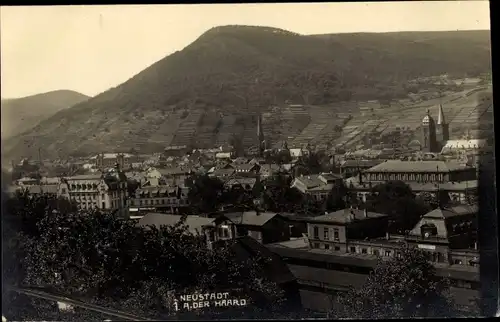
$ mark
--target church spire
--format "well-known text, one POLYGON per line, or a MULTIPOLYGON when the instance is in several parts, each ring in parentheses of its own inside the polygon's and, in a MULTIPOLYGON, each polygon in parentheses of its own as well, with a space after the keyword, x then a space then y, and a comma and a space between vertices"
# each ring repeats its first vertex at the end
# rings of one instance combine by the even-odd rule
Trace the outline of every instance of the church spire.
POLYGON ((261 157, 266 147, 265 146, 266 142, 265 141, 264 135, 262 127, 262 117, 261 113, 258 114, 257 127, 257 136, 259 143, 259 150, 261 157))
POLYGON ((442 104, 440 104, 439 107, 438 121, 437 124, 439 125, 446 124, 445 117, 444 119, 444 114, 442 106, 442 104))

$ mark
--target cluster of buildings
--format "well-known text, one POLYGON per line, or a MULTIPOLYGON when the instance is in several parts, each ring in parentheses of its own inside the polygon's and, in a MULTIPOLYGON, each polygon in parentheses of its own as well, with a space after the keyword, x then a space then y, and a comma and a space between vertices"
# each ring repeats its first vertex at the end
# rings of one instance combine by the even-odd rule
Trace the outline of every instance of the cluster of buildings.
MULTIPOLYGON (((406 235, 392 235, 387 232, 389 215, 348 208, 315 217, 299 217, 294 214, 252 211, 224 212, 207 217, 188 216, 185 223, 189 228, 190 232, 205 240, 207 247, 213 247, 224 241, 250 237, 281 257, 295 277, 300 289, 303 299, 302 303, 305 308, 316 311, 327 311, 333 309, 331 305, 332 301, 324 301, 329 297, 334 298, 351 287, 361 287, 378 260, 385 260, 400 256, 401 249, 404 245, 422 249, 436 268, 437 274, 450 280, 452 295, 457 303, 465 310, 473 309, 480 295, 479 272, 479 254, 477 240, 477 206, 462 205, 458 206, 437 208, 424 215, 406 235)), ((181 220, 181 216, 156 213, 149 213, 138 220, 137 225, 143 227, 173 225, 181 220)))
MULTIPOLYGON (((193 175, 206 175, 220 179, 227 190, 252 191, 257 181, 264 181, 279 173, 293 177, 291 187, 319 201, 324 201, 335 186, 342 183, 364 201, 375 185, 389 181, 404 181, 417 194, 427 194, 438 199, 438 194, 446 193, 451 201, 424 215, 406 235, 392 235, 388 233, 389 215, 350 208, 306 218, 293 214, 258 211, 223 211, 205 216, 188 216, 186 222, 191 232, 205 239, 207 247, 215 247, 217 243, 244 237, 252 238, 280 256, 286 262, 309 299, 319 294, 334 296, 352 286, 361 286, 378 259, 397 257, 403 244, 423 249, 441 274, 452 281, 452 290, 463 306, 471 305, 470 300, 479 295, 479 255, 477 241, 477 208, 473 196, 477 195, 477 164, 462 156, 476 156, 485 146, 483 141, 464 143, 449 140, 449 127, 440 106, 437 123, 428 112, 422 120, 420 151, 411 157, 394 157, 395 153, 365 158, 348 153, 331 156, 329 165, 338 170, 298 176, 296 171, 300 157, 311 153, 306 148, 288 149, 286 143, 274 153, 287 154, 288 163, 275 163, 264 157, 267 151, 259 120, 258 131, 259 142, 258 155, 249 157, 236 157, 230 148, 223 147, 209 150, 190 150, 185 146, 168 147, 162 154, 141 159, 131 154, 121 153, 102 153, 90 158, 84 166, 88 173, 41 179, 23 178, 16 181, 14 189, 26 189, 33 194, 50 194, 72 200, 82 209, 100 209, 117 211, 125 217, 138 220, 137 225, 144 227, 174 225, 189 206, 189 182, 193 175)), ((314 310, 330 310, 329 303, 318 298, 303 305, 314 310)))

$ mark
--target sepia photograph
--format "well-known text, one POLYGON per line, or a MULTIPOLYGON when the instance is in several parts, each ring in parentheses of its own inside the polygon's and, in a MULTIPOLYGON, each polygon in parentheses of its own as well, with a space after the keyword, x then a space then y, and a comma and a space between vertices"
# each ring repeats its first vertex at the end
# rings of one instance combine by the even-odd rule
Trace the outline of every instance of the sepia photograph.
POLYGON ((0 7, 2 214, 2 321, 78 321, 380 319, 409 318, 491 317, 498 311, 498 243, 490 13, 490 1, 435 1, 231 4, 11 6, 0 7))

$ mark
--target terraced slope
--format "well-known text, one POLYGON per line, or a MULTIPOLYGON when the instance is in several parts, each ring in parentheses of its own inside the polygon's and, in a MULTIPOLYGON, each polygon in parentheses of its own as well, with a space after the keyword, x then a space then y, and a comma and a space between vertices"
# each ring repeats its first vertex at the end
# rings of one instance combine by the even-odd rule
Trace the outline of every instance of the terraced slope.
MULTIPOLYGON (((319 106, 348 101, 366 101, 387 98, 406 98, 410 90, 401 85, 417 77, 450 74, 474 76, 491 70, 490 31, 425 32, 421 33, 350 34, 306 36, 274 28, 245 26, 224 26, 211 29, 187 47, 159 61, 120 85, 75 106, 58 112, 28 131, 10 138, 3 143, 4 154, 14 157, 36 155, 39 147, 50 157, 64 156, 73 153, 92 153, 141 147, 149 149, 159 145, 194 143, 200 138, 203 144, 210 142, 209 126, 198 129, 202 111, 214 109, 226 115, 246 115, 268 111, 270 106, 296 104, 319 106), (189 116, 178 126, 172 124, 171 114, 185 109, 189 116), (170 133, 162 133, 164 127, 177 128, 173 140, 170 133)), ((304 111, 284 109, 282 129, 270 129, 269 139, 274 142, 290 136, 295 137, 310 123, 304 111)), ((241 136, 251 133, 252 122, 248 119, 239 124, 226 123, 229 129, 220 128, 219 133, 234 133, 241 136)), ((215 142, 226 141, 225 134, 219 134, 215 142)), ((319 125, 312 130, 314 135, 323 131, 319 125)))

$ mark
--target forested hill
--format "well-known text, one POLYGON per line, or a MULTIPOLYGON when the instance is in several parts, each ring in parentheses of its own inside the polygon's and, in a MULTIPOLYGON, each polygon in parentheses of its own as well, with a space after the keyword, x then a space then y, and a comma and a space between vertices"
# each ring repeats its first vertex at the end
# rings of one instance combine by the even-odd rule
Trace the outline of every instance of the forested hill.
POLYGON ((173 137, 190 133, 195 136, 189 139, 196 142, 201 134, 213 132, 213 142, 220 142, 214 137, 221 132, 244 131, 246 119, 242 119, 240 129, 228 128, 228 122, 211 121, 205 124, 194 110, 211 110, 217 115, 249 114, 285 102, 313 104, 325 104, 339 101, 376 99, 389 95, 395 97, 407 96, 405 81, 419 77, 444 74, 464 76, 491 71, 490 56, 490 31, 423 32, 405 33, 316 35, 306 36, 268 27, 226 26, 211 29, 185 48, 157 62, 122 84, 69 109, 61 111, 29 131, 10 140, 4 150, 14 156, 34 154, 40 146, 48 153, 67 154, 75 151, 88 152, 104 151, 119 146, 121 150, 152 143, 168 145, 173 137), (186 121, 194 124, 192 129, 176 130, 189 113, 186 121))
POLYGON ((36 124, 62 110, 68 108, 89 98, 88 96, 74 91, 66 90, 60 90, 19 98, 1 99, 2 133, 2 139, 21 133, 34 127, 36 124))

